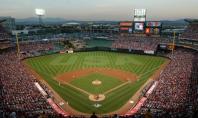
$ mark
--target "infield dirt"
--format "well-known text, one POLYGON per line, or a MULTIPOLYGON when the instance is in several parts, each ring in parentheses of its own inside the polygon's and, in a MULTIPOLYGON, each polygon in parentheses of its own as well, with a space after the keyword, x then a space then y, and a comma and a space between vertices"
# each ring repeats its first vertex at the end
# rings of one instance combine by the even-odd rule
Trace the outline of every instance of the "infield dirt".
POLYGON ((85 69, 77 70, 71 72, 67 72, 63 74, 57 76, 56 79, 60 81, 69 82, 74 79, 80 77, 88 75, 94 73, 98 73, 108 76, 113 77, 125 82, 125 81, 129 81, 133 82, 137 80, 137 76, 135 74, 128 72, 127 72, 120 70, 113 69, 107 68, 89 68, 85 69))

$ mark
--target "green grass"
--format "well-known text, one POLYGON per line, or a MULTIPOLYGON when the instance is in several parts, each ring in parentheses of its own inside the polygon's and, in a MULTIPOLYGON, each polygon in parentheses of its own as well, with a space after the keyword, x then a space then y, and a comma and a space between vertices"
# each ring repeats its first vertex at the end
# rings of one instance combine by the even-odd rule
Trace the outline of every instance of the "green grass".
MULTIPOLYGON (((37 73, 41 75, 46 82, 66 101, 68 101, 69 105, 75 109, 82 112, 87 113, 92 113, 93 111, 97 113, 108 113, 116 110, 123 106, 133 95, 148 79, 160 66, 162 64, 167 60, 165 58, 159 57, 130 54, 120 53, 97 51, 95 52, 85 52, 70 54, 57 54, 38 57, 27 59, 26 61, 37 73), (118 69, 129 72, 134 73, 138 76, 140 76, 139 80, 131 84, 127 84, 111 92, 106 95, 106 100, 99 102, 102 106, 98 108, 93 107, 94 102, 90 101, 87 95, 67 85, 63 85, 59 86, 58 82, 53 79, 58 75, 79 69, 90 68, 94 68, 92 67, 97 67, 118 69)), ((104 75, 96 73, 91 74, 83 77, 77 78, 69 83, 73 85, 91 93, 100 93, 115 87, 123 83, 123 82, 116 78, 111 77, 104 75), (104 83, 100 86, 96 87, 91 85, 91 81, 96 79, 95 78, 99 79, 104 83)))
POLYGON ((108 90, 117 86, 123 83, 124 82, 120 80, 112 77, 109 77, 105 75, 103 75, 99 73, 91 73, 93 74, 89 74, 89 75, 78 78, 71 81, 70 83, 75 86, 93 94, 99 94, 103 93, 108 90), (93 81, 95 80, 98 80, 102 82, 102 84, 97 86, 93 85, 92 82, 93 81), (93 89, 90 89, 91 88, 93 89))

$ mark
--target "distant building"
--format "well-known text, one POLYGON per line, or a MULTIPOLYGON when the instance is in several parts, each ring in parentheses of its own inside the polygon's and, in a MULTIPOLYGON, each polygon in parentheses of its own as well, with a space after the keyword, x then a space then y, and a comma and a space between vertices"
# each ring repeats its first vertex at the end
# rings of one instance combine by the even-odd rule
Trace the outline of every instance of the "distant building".
POLYGON ((9 32, 13 32, 11 31, 16 29, 15 18, 9 17, 0 17, 0 20, 5 20, 2 24, 2 26, 9 32))
POLYGON ((26 29, 22 30, 12 30, 12 35, 21 34, 26 34, 26 35, 30 32, 26 29))

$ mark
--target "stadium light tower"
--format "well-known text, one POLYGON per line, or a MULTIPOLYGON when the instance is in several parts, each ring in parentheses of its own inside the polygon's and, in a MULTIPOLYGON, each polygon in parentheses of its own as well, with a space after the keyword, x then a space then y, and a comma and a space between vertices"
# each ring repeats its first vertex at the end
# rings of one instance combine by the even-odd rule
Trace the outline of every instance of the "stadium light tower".
POLYGON ((45 14, 45 10, 44 9, 40 9, 36 8, 35 10, 35 14, 39 17, 39 24, 42 25, 43 24, 42 20, 42 16, 46 15, 45 14))

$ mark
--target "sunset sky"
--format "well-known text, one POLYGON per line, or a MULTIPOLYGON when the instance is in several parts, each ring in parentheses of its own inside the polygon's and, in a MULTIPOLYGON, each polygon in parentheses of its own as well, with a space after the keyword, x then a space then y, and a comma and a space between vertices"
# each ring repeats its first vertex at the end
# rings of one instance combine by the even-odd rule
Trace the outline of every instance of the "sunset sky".
POLYGON ((171 20, 187 18, 198 18, 198 0, 0 0, 0 16, 11 16, 15 18, 19 18, 36 17, 34 10, 36 8, 42 8, 46 10, 46 13, 45 17, 59 17, 64 18, 68 20, 131 20, 134 14, 133 10, 136 8, 143 8, 147 9, 147 19, 150 20, 165 20, 163 19, 171 20))

